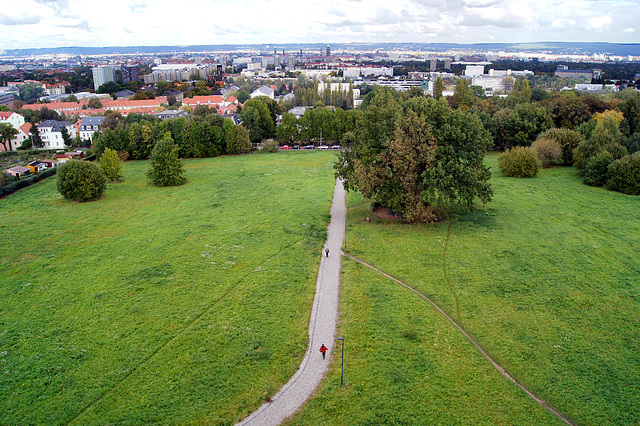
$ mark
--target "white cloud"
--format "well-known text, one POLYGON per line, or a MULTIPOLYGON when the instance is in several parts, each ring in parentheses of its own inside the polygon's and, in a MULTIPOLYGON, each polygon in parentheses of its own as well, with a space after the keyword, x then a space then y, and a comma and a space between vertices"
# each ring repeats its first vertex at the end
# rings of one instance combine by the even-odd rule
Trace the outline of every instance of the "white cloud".
POLYGON ((306 0, 302 2, 287 0, 252 1, 236 2, 232 0, 192 0, 185 6, 169 0, 112 0, 97 13, 89 2, 77 0, 21 0, 0 13, 0 31, 11 36, 0 39, 0 49, 75 45, 98 46, 123 45, 177 45, 192 44, 380 41, 388 42, 401 41, 462 42, 468 43, 488 41, 505 42, 538 41, 603 41, 636 42, 634 28, 640 16, 637 0, 601 0, 596 2, 587 0, 396 0, 392 2, 385 0, 306 0))

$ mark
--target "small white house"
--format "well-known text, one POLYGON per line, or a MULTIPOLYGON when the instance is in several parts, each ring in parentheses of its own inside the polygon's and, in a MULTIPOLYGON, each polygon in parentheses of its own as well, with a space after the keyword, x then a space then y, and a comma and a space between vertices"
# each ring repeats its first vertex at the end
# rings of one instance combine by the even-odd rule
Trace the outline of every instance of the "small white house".
POLYGON ((62 133, 62 129, 65 128, 70 138, 72 139, 76 137, 76 130, 74 126, 68 122, 53 120, 46 120, 38 126, 38 132, 43 144, 43 149, 64 149, 65 145, 62 133))

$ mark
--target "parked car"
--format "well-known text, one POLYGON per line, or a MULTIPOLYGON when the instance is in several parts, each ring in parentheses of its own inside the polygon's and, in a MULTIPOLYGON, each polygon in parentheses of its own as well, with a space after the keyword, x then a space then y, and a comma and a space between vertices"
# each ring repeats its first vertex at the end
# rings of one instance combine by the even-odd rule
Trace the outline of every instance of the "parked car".
POLYGON ((297 150, 301 149, 299 145, 294 145, 291 149, 297 150))
POLYGON ((284 145, 279 148, 282 150, 287 150, 291 148, 287 145, 284 145))
POLYGON ((333 145, 331 148, 331 149, 336 150, 341 150, 342 148, 342 146, 340 145, 333 145))
POLYGON ((315 146, 313 145, 308 145, 304 146, 304 149, 315 149, 315 146))
POLYGON ((325 150, 329 149, 329 147, 325 145, 322 145, 318 147, 318 149, 325 150))

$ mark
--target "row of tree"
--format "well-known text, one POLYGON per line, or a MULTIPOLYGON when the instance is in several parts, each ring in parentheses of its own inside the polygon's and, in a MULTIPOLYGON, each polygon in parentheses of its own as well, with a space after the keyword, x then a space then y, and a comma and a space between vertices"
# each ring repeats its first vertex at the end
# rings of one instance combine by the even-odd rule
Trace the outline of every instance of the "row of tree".
POLYGON ((106 127, 93 138, 93 149, 99 158, 107 147, 118 152, 122 157, 137 160, 148 159, 156 143, 168 135, 176 145, 179 158, 196 158, 213 157, 221 155, 243 153, 251 150, 247 128, 241 125, 236 125, 231 118, 222 119, 219 115, 211 114, 205 117, 195 117, 191 118, 181 117, 163 121, 157 120, 150 120, 143 116, 139 116, 137 121, 120 123, 114 128, 106 127))

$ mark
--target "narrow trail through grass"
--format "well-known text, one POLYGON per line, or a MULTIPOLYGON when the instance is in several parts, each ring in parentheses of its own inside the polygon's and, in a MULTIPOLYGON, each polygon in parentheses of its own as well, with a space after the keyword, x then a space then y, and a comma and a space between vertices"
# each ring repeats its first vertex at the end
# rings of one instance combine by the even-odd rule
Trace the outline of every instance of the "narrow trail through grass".
POLYGON ((560 413, 521 384, 514 378, 487 353, 458 323, 439 306, 435 302, 425 295, 417 290, 385 272, 352 255, 345 254, 345 256, 379 273, 415 293, 428 302, 442 315, 462 333, 477 349, 501 374, 517 386, 540 405, 546 409, 567 425, 574 425, 560 413))

